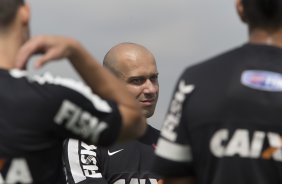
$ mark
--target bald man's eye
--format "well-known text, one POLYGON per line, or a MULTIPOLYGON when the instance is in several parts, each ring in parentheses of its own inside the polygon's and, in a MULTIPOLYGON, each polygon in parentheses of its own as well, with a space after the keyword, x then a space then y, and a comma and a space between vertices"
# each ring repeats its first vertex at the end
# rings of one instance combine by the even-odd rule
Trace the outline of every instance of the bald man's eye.
POLYGON ((130 79, 129 82, 130 84, 137 85, 142 85, 145 81, 147 79, 143 78, 132 78, 134 79, 130 79))
POLYGON ((153 83, 158 83, 158 75, 154 75, 150 77, 150 81, 153 83))

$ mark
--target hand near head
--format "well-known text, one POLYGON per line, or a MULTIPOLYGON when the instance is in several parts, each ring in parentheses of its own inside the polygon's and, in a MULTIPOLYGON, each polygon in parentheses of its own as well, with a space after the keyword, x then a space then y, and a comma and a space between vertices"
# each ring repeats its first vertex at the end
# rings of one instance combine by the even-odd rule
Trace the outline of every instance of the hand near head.
POLYGON ((27 63, 30 58, 31 57, 36 54, 42 54, 39 58, 35 63, 35 67, 38 68, 50 61, 55 60, 67 58, 71 57, 73 53, 72 49, 75 45, 79 43, 75 41, 76 40, 70 38, 59 36, 36 36, 31 39, 24 44, 20 49, 17 56, 17 62, 16 64, 17 68, 21 68, 22 69, 26 67, 27 63))
POLYGON ((30 57, 35 54, 42 54, 34 65, 38 68, 50 61, 65 58, 69 60, 72 65, 86 83, 92 90, 96 94, 105 99, 115 101, 118 105, 122 117, 123 123, 122 129, 120 135, 120 140, 125 140, 138 137, 142 135, 146 128, 146 124, 145 119, 142 115, 141 107, 139 105, 133 95, 126 90, 125 85, 107 70, 103 68, 95 58, 91 56, 87 50, 74 39, 60 36, 38 36, 31 39, 21 47, 18 53, 17 60, 17 68, 25 68, 30 57))

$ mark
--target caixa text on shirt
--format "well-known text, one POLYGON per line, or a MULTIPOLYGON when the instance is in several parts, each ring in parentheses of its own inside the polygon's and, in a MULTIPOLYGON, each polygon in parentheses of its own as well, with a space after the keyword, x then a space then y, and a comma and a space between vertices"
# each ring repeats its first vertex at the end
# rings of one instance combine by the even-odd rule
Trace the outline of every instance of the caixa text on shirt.
POLYGON ((239 129, 235 130, 232 134, 228 129, 220 129, 214 133, 211 139, 210 144, 210 149, 213 155, 217 157, 231 157, 238 156, 242 158, 249 158, 256 159, 260 158, 266 160, 272 159, 276 161, 282 161, 282 142, 281 135, 277 133, 271 132, 256 131, 252 131, 245 129, 239 129))
POLYGON ((99 136, 108 126, 105 122, 100 122, 98 118, 92 115, 88 112, 87 111, 83 111, 80 107, 68 100, 64 100, 61 106, 54 119, 55 122, 60 125, 64 125, 67 129, 73 132, 74 134, 79 135, 86 139, 90 139, 91 142, 97 142, 97 140, 99 136))
POLYGON ((25 159, 21 158, 17 158, 10 160, 9 164, 8 161, 4 159, 0 159, 0 184, 9 184, 28 183, 33 183, 33 180, 27 163, 25 159), (7 171, 5 175, 5 177, 3 173, 3 169, 4 167, 7 171))

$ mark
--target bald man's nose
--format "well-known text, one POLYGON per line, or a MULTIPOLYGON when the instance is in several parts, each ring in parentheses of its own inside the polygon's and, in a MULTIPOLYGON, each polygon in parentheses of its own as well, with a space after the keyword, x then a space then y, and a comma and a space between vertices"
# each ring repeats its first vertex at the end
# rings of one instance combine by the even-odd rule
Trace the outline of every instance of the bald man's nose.
POLYGON ((144 84, 144 93, 157 93, 159 88, 159 86, 157 82, 153 82, 149 79, 148 78, 144 84))

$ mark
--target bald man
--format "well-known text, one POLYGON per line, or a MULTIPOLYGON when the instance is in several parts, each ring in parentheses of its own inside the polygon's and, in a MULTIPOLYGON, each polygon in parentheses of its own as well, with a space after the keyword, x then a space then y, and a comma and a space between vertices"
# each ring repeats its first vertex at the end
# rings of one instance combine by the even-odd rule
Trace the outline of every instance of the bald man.
MULTIPOLYGON (((93 145, 88 145, 80 141, 74 140, 67 140, 65 146, 64 160, 68 182, 72 184, 126 184, 157 184, 159 182, 159 177, 150 171, 155 145, 159 134, 158 130, 148 125, 145 135, 137 140, 121 144, 117 144, 107 148, 100 148, 93 145)), ((149 50, 139 44, 131 43, 122 43, 111 48, 104 58, 103 65, 122 81, 124 81, 128 90, 134 95, 141 106, 143 111, 143 115, 147 118, 151 117, 154 113, 158 98, 159 91, 158 76, 158 72, 154 56, 149 50)))

